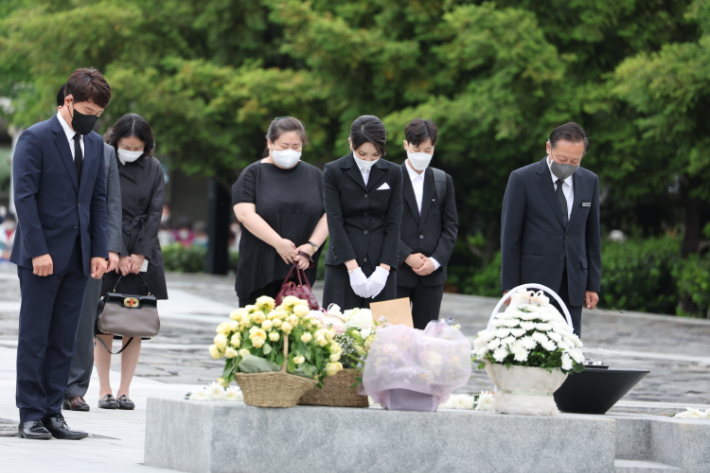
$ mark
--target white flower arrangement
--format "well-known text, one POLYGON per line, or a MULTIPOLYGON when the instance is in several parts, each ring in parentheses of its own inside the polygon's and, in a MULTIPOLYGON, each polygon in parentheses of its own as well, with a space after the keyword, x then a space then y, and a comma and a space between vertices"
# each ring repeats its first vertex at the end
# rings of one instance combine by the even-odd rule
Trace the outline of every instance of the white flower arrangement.
POLYGON ((579 338, 575 335, 562 316, 541 292, 536 292, 521 290, 511 296, 511 303, 505 312, 496 315, 491 330, 485 330, 478 333, 474 342, 474 349, 472 353, 472 359, 479 362, 479 368, 483 367, 486 361, 501 364, 543 368, 547 369, 560 368, 564 373, 579 372, 584 369, 584 356, 581 350, 582 344, 579 338))
POLYGON ((710 409, 703 411, 699 409, 690 408, 686 408, 686 411, 677 414, 673 416, 674 418, 695 419, 699 419, 710 420, 710 409))
POLYGON ((477 395, 472 394, 452 394, 446 402, 439 405, 438 409, 476 410, 479 411, 494 412, 494 394, 491 392, 481 392, 477 395))
POLYGON ((235 386, 224 387, 218 382, 199 387, 192 391, 186 394, 185 399, 192 401, 230 401, 243 402, 243 395, 240 389, 235 386))

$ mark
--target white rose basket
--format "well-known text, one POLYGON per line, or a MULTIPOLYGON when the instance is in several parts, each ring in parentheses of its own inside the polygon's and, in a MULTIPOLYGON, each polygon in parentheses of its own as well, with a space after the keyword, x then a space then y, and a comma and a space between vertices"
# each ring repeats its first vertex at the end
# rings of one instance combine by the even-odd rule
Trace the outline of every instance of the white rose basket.
MULTIPOLYGON (((512 365, 508 367, 501 363, 493 363, 486 360, 486 372, 496 388, 495 401, 495 412, 506 414, 544 416, 555 416, 559 412, 553 396, 554 392, 563 384, 568 376, 560 368, 556 368, 551 371, 541 368, 512 365)), ((494 322, 499 315, 499 311, 503 304, 522 289, 533 288, 538 289, 552 295, 557 301, 562 309, 569 329, 566 328, 561 320, 552 323, 562 324, 566 332, 573 328, 570 314, 562 300, 554 291, 543 285, 531 283, 519 286, 508 292, 498 303, 492 312, 486 332, 495 333, 494 322)), ((539 291, 531 300, 546 308, 549 304, 539 291)), ((573 354, 577 357, 583 356, 579 350, 573 354)), ((569 341, 576 340, 580 347, 577 337, 569 337, 569 341)), ((558 320, 560 314, 555 310, 558 320)))

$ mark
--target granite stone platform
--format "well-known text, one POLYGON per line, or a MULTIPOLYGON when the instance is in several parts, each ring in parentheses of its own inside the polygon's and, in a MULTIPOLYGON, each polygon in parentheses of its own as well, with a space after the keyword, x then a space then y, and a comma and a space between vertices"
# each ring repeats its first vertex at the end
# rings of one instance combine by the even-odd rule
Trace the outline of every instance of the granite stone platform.
POLYGON ((550 418, 503 415, 477 411, 445 410, 434 413, 384 411, 380 409, 332 408, 299 406, 287 409, 264 409, 233 402, 204 402, 149 399, 146 426, 145 465, 194 473, 244 473, 389 472, 557 472, 626 472, 663 471, 710 472, 710 422, 673 419, 654 416, 611 415, 601 416, 565 414, 550 418))

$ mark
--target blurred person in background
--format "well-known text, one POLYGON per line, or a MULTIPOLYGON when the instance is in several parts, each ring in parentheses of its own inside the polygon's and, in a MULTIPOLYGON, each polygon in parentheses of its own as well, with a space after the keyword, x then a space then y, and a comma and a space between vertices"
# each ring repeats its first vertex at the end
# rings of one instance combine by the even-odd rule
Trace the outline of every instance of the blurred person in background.
MULTIPOLYGON (((109 145, 113 147, 118 156, 122 207, 122 240, 121 255, 117 270, 105 275, 102 281, 101 293, 105 294, 117 286, 116 291, 127 294, 145 294, 144 281, 149 292, 161 301, 168 298, 162 254, 158 234, 163 209, 164 189, 164 176, 160 162, 152 156, 155 141, 153 132, 144 118, 136 114, 127 114, 120 118, 109 131, 106 136, 109 145)), ((140 354, 141 339, 124 339, 121 355, 121 382, 115 399, 110 383, 111 354, 108 348, 112 346, 114 335, 96 335, 101 342, 95 345, 95 363, 99 377, 99 408, 131 410, 136 406, 129 397, 130 387, 140 354)))
POLYGON ((195 238, 195 234, 193 230, 193 223, 188 217, 184 217, 177 220, 172 233, 174 241, 181 244, 185 248, 191 247, 195 238))
POLYGON ((265 157, 245 168, 232 188, 232 198, 235 214, 242 226, 236 284, 236 290, 241 308, 253 303, 261 296, 276 297, 291 267, 295 263, 305 270, 310 284, 315 283, 320 249, 329 234, 323 205, 322 172, 317 168, 301 160, 303 146, 309 143, 303 122, 293 117, 281 117, 272 121, 267 133, 265 157))
POLYGON ((0 224, 0 262, 9 262, 13 246, 17 224, 16 218, 11 214, 7 213, 0 224))
POLYGON ((209 238, 207 231, 207 226, 206 222, 202 221, 197 221, 194 226, 194 231, 195 237, 193 241, 193 245, 206 248, 208 246, 209 238))

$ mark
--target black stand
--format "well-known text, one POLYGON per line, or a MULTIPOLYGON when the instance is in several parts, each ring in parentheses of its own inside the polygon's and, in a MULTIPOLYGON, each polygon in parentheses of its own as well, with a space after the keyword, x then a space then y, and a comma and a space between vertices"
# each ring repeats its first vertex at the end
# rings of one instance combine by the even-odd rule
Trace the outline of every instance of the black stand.
POLYGON ((206 272, 210 274, 227 274, 229 269, 229 257, 228 246, 231 205, 231 197, 228 191, 213 178, 209 181, 209 209, 208 230, 209 240, 207 258, 206 272))

